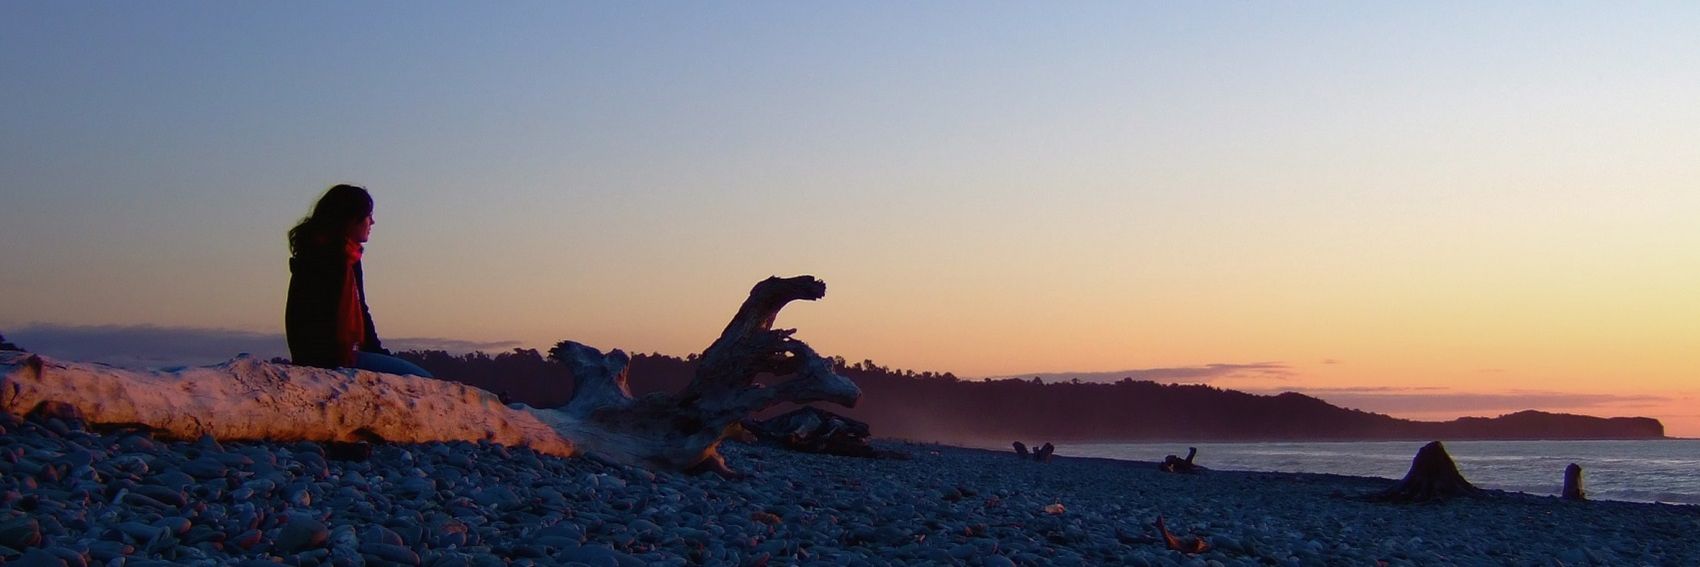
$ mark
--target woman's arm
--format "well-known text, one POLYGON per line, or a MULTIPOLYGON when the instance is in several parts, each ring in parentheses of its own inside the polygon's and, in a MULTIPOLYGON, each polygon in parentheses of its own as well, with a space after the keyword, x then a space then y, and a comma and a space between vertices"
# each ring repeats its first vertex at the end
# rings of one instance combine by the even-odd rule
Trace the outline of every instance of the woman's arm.
POLYGON ((358 288, 365 327, 360 347, 360 351, 383 354, 391 354, 388 350, 383 348, 375 329, 375 324, 371 315, 364 290, 363 271, 360 262, 355 262, 354 267, 356 281, 358 288))

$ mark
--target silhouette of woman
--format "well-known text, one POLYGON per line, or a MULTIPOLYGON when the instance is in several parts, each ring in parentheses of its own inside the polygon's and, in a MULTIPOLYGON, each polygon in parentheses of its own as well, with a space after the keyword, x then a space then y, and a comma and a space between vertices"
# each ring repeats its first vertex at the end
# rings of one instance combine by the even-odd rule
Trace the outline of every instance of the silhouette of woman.
POLYGON ((382 346, 365 300, 361 259, 373 225, 373 199, 364 188, 344 184, 332 187, 317 202, 310 214, 288 232, 291 276, 286 306, 285 321, 287 341, 295 364, 328 368, 349 367, 394 374, 409 374, 430 377, 430 373, 408 361, 392 356, 382 346))

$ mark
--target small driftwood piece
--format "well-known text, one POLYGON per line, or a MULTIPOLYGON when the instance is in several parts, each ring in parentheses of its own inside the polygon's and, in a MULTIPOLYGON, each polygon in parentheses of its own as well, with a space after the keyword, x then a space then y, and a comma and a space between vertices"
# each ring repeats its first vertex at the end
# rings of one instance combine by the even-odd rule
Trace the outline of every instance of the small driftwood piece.
POLYGON ((1014 450, 1019 457, 1023 459, 1026 459, 1030 457, 1030 453, 1026 445, 1019 441, 1014 441, 1013 446, 1014 450))
POLYGON ((1188 554, 1198 554, 1208 552, 1211 544, 1196 535, 1184 537, 1174 535, 1167 527, 1163 516, 1159 515, 1154 523, 1168 549, 1188 554))
POLYGON ((1034 459, 1039 462, 1049 462, 1056 448, 1050 443, 1048 442, 1033 452, 1034 459))
POLYGON ((1585 490, 1583 486, 1582 468, 1575 463, 1571 463, 1565 468, 1563 488, 1561 494, 1564 499, 1580 501, 1586 500, 1585 490))
POLYGON ((1405 477, 1387 490, 1370 495, 1369 499, 1375 501, 1402 502, 1421 502, 1438 501, 1457 496, 1476 496, 1482 493, 1462 476, 1441 442, 1433 441, 1422 447, 1413 459, 1412 465, 1405 477))
POLYGON ((1166 456, 1163 462, 1159 465, 1159 469, 1165 472, 1188 474, 1205 469, 1195 464, 1194 461, 1197 451, 1196 447, 1189 447, 1187 456, 1183 459, 1175 455, 1170 455, 1166 456))
POLYGON ((870 429, 866 423, 811 406, 805 406, 796 410, 759 422, 744 419, 742 427, 735 425, 733 429, 748 429, 758 440, 793 451, 865 458, 906 458, 905 454, 877 450, 869 443, 870 429))

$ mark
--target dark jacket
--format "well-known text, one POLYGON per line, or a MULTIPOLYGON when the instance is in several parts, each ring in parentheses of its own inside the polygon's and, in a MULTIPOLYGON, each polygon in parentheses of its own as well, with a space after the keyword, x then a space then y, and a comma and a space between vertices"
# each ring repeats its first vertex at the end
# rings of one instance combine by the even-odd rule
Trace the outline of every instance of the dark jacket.
MULTIPOLYGON (((291 274, 285 313, 286 336, 293 364, 330 368, 343 367, 348 356, 336 343, 337 315, 348 263, 341 246, 312 246, 298 249, 289 262, 291 274)), ((359 351, 385 353, 365 300, 361 263, 355 262, 352 267, 359 293, 365 328, 359 351)))

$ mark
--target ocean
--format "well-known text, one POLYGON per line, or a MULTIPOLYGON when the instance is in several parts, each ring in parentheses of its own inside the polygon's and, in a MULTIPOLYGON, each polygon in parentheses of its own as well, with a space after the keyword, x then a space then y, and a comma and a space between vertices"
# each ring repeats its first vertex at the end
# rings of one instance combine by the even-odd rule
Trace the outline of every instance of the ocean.
MULTIPOLYGON (((1562 488, 1564 468, 1574 462, 1583 468, 1584 488, 1589 499, 1688 504, 1700 504, 1700 439, 1631 441, 1451 441, 1444 444, 1465 478, 1478 487, 1556 496, 1562 488)), ((1199 448, 1195 463, 1212 469, 1281 472, 1323 473, 1400 479, 1406 474, 1417 451, 1425 442, 1371 442, 1159 443, 1104 443, 1057 445, 1058 456, 1098 457, 1140 461, 1160 461, 1167 455, 1185 456, 1189 446, 1199 448)))

